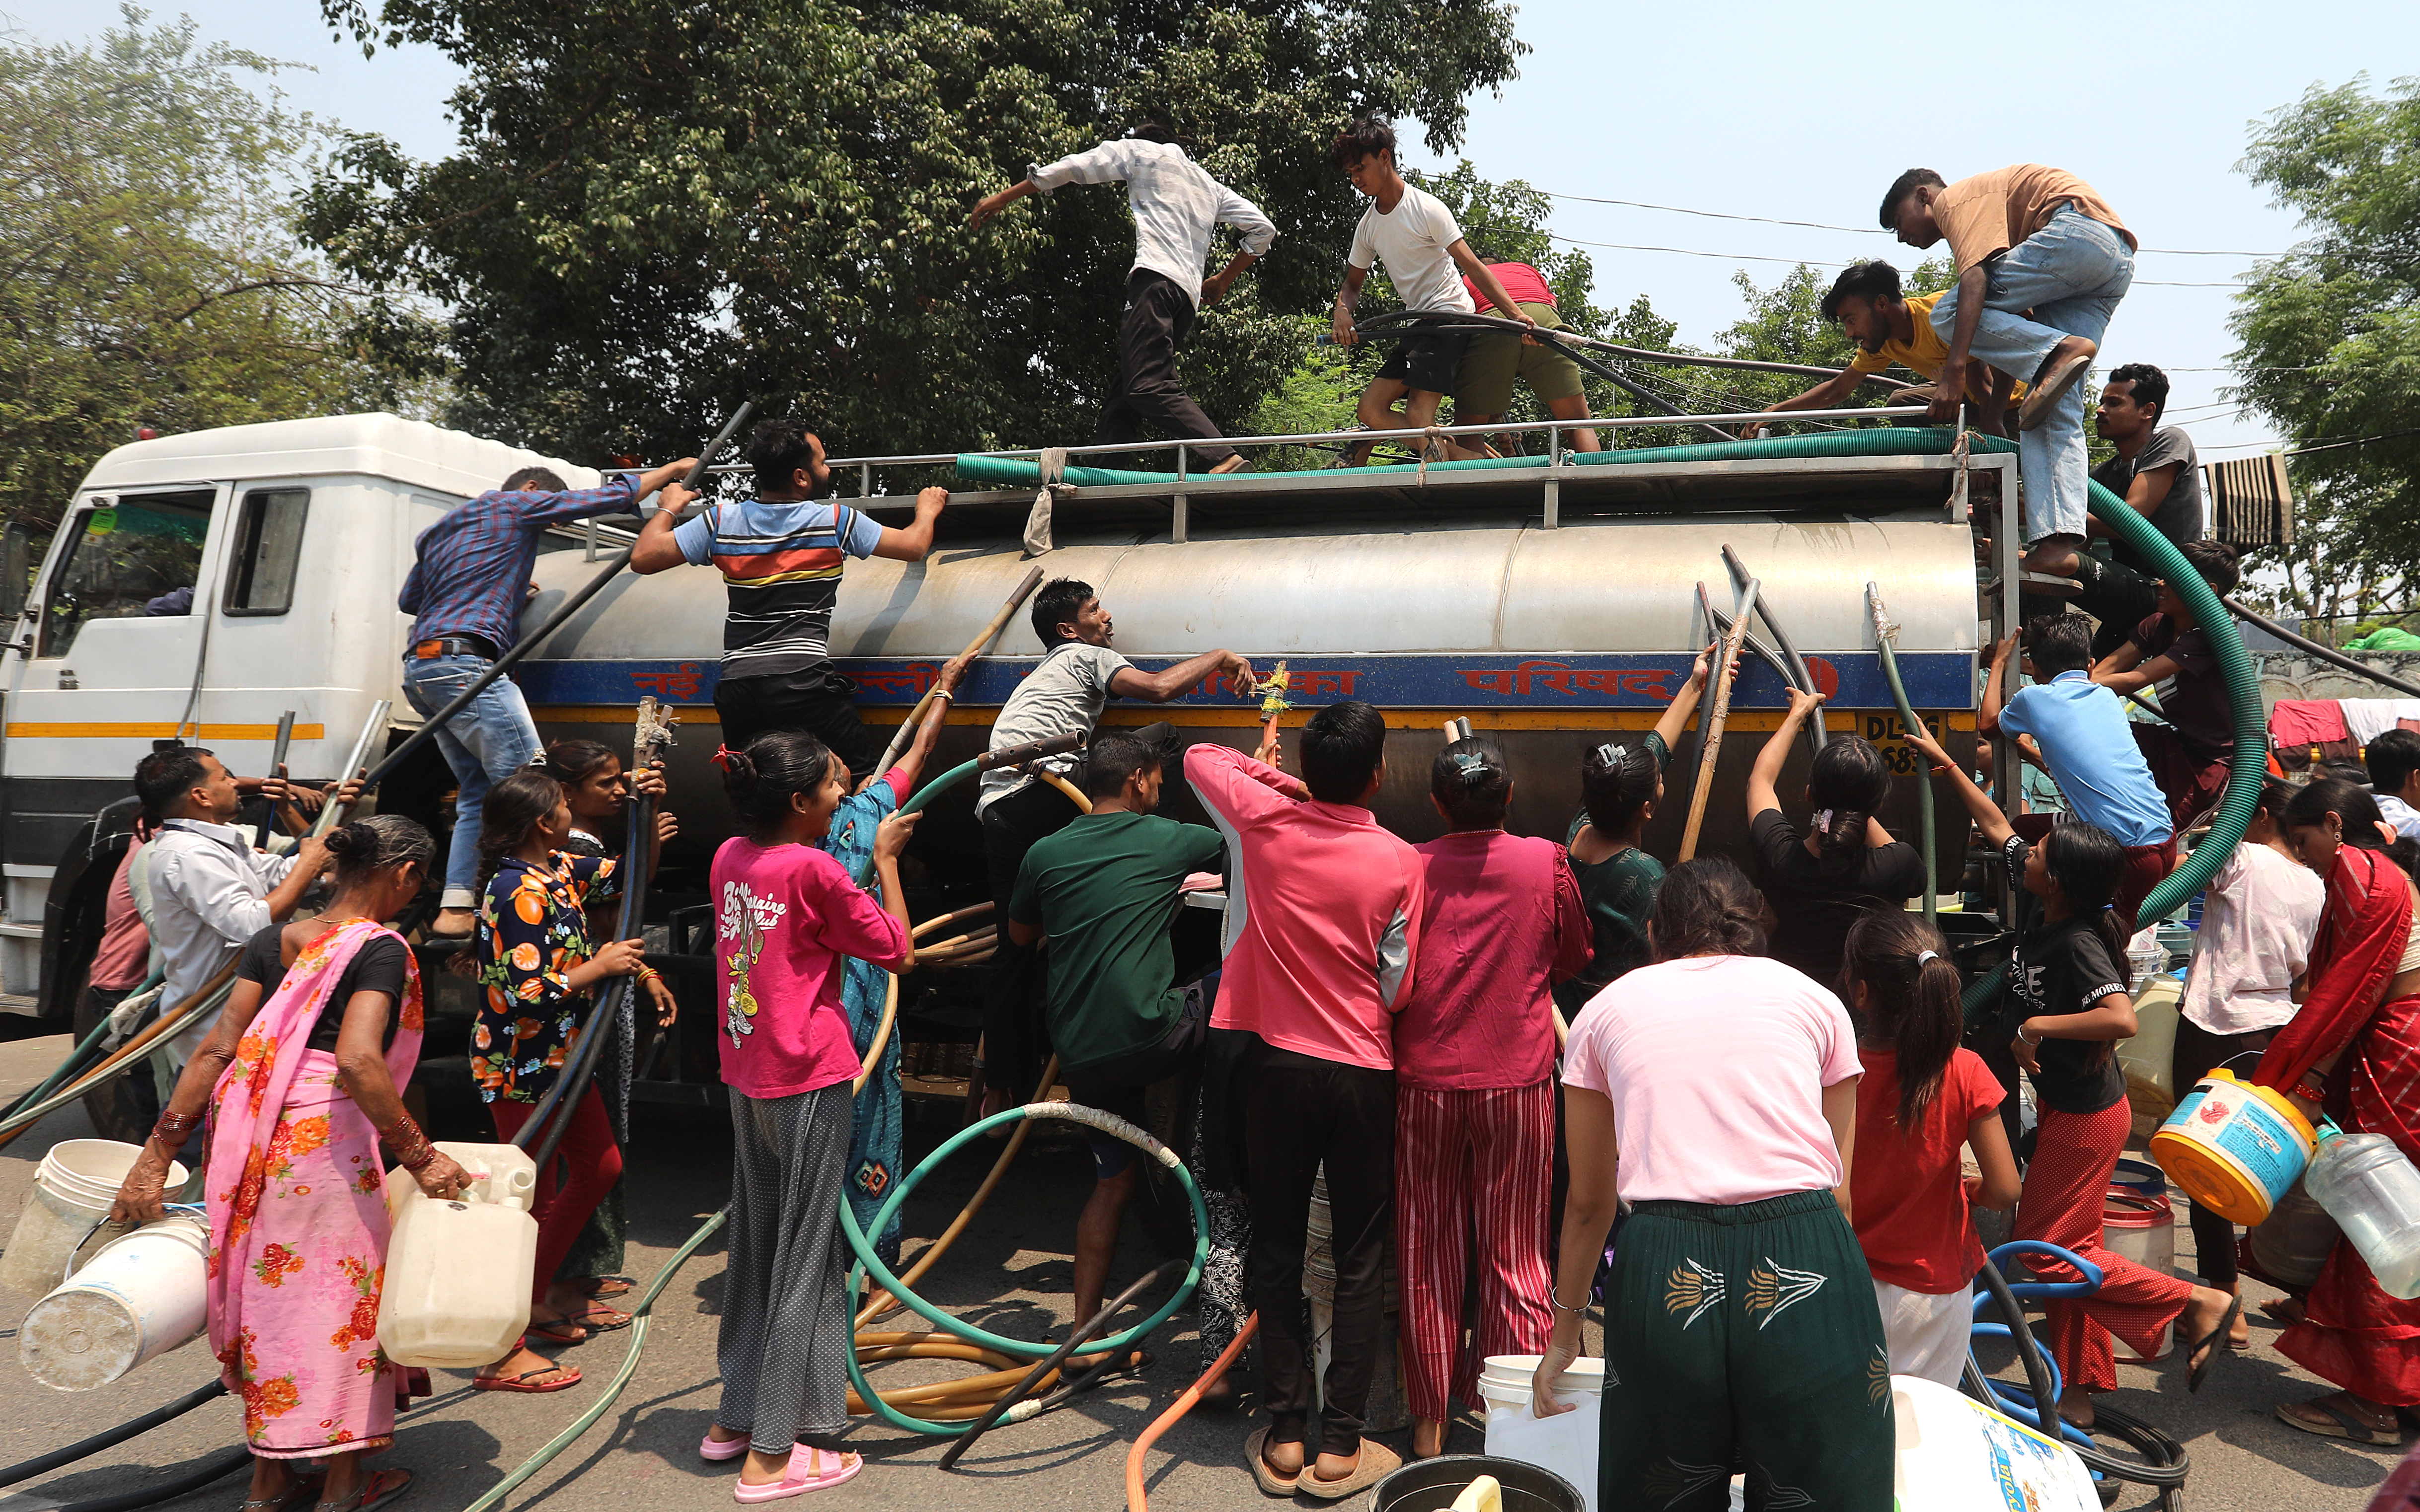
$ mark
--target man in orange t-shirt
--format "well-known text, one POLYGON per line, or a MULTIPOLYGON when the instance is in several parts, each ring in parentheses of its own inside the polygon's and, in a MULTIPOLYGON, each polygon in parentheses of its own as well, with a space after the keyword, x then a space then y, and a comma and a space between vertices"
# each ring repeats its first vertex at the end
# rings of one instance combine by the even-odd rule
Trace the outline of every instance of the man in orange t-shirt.
POLYGON ((2005 395, 2019 379, 2030 386, 2020 414, 2020 467, 2024 485, 2027 587, 2057 596, 2073 597, 2075 554, 2085 544, 2089 483, 2081 379, 2087 371, 2117 306, 2131 285, 2137 239, 2097 192, 2067 171, 2026 162, 1947 183, 1931 169, 1910 169, 1894 181, 1882 203, 1880 222, 1905 244, 1923 250, 1947 239, 1959 282, 1933 305, 1931 324, 1947 345, 1931 406, 1935 421, 1953 417, 1971 356, 1995 371, 1994 393, 2005 395))

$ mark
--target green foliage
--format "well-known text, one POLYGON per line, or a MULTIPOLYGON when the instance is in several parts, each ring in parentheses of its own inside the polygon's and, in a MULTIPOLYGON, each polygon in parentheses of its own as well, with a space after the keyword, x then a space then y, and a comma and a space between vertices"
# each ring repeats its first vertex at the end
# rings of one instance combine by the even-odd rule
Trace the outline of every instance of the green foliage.
POLYGON ((383 362, 411 332, 401 314, 379 343, 354 328, 349 295, 293 242, 286 211, 292 170, 316 138, 311 121, 287 113, 263 78, 275 65, 225 46, 196 47, 192 22, 154 28, 132 7, 97 41, 45 47, 0 42, 0 512, 37 533, 51 529, 90 463, 145 425, 170 432, 379 407, 408 401, 383 362))
POLYGON ((2359 79, 2335 90, 2314 88, 2256 127, 2242 170, 2301 217, 2309 236, 2284 256, 2257 263, 2229 324, 2242 345, 2233 359, 2242 381, 2230 394, 2275 423, 2302 453, 2289 463, 2298 497, 2298 528, 2309 537, 2287 563, 2288 606, 2307 615, 2365 614, 2410 589, 2420 569, 2420 80, 2404 79, 2375 94, 2359 79))
POLYGON ((822 0, 729 0, 712 7, 638 0, 566 7, 534 0, 322 0, 329 20, 365 40, 432 44, 468 73, 454 106, 464 138, 446 161, 416 165, 378 139, 353 138, 309 195, 308 232, 349 275, 386 290, 424 290, 450 306, 465 426, 575 456, 675 454, 738 396, 807 412, 837 454, 1032 444, 1089 436, 1113 366, 1132 224, 1119 190, 1078 187, 1017 204, 978 234, 965 224, 974 200, 1045 162, 1118 134, 1145 111, 1169 119, 1208 170, 1262 205, 1281 231, 1271 255, 1202 318, 1186 354, 1187 383, 1215 419, 1231 425, 1285 385, 1302 357, 1300 316, 1325 303, 1360 206, 1325 158, 1334 130, 1361 110, 1419 121, 1433 150, 1460 139, 1467 93, 1507 81, 1517 54, 1508 0, 1270 0, 1255 4, 960 0, 855 8, 822 0))

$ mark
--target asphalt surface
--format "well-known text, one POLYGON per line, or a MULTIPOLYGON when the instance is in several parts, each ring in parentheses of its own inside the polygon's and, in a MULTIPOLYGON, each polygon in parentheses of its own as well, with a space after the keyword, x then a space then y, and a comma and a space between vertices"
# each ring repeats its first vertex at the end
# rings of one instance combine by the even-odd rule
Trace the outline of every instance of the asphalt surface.
MULTIPOLYGON (((861 1419, 849 1439, 869 1462, 856 1482, 813 1499, 818 1510, 924 1504, 979 1512, 1119 1506, 1126 1446, 1198 1373, 1189 1308, 1164 1324, 1150 1343, 1154 1364, 1037 1420, 996 1429, 948 1474, 934 1468, 943 1444, 861 1419)), ((2218 1361, 2199 1395, 2187 1395, 2182 1365, 2120 1366, 2121 1389, 2107 1401, 2184 1441, 2194 1460, 2188 1495, 2195 1512, 2346 1512, 2383 1479, 2396 1455, 2294 1432, 2271 1417, 2274 1407, 2327 1389, 2273 1350, 2277 1326, 2255 1311, 2252 1352, 2218 1361)), ((658 1301, 646 1348, 628 1389, 599 1423, 507 1501, 507 1507, 697 1509, 729 1506, 736 1471, 702 1462, 694 1452, 717 1404, 715 1341, 724 1257, 718 1239, 692 1258, 658 1301)), ((1064 1334, 1073 1219, 1090 1185, 1090 1157, 1071 1139, 1030 1145, 975 1227, 937 1271, 925 1294, 1001 1333, 1027 1338, 1064 1334)), ((586 1379, 561 1394, 512 1396, 469 1391, 469 1372, 437 1372, 437 1396, 401 1418, 396 1446, 380 1459, 419 1476, 398 1509, 460 1509, 486 1491, 596 1399, 627 1355, 627 1331, 560 1351, 586 1379)), ((727 1197, 729 1137, 719 1115, 641 1111, 628 1157, 629 1270, 643 1284, 727 1197)), ((0 1463, 13 1463, 97 1432, 190 1391, 215 1374, 206 1345, 197 1342, 147 1364, 110 1386, 75 1396, 51 1392, 13 1365, 0 1367, 0 1463)), ((225 1398, 88 1460, 0 1494, 0 1512, 24 1512, 155 1486, 240 1438, 237 1404, 225 1398)), ((1263 1505, 1242 1465, 1241 1443, 1253 1420, 1235 1412, 1195 1412, 1158 1442, 1145 1460, 1156 1512, 1263 1505)), ((970 1150, 910 1197, 906 1232, 910 1257, 970 1195, 989 1159, 970 1150)), ((15 1214, 48 1144, 91 1134, 80 1109, 65 1110, 0 1150, 0 1214, 15 1214)), ((0 1097, 31 1087, 69 1046, 63 1036, 0 1044, 0 1097)), ((1158 1252, 1130 1219, 1111 1291, 1157 1263, 1158 1252)), ((232 1476, 162 1507, 231 1509, 244 1492, 232 1476)), ((882 1368, 882 1385, 911 1383, 968 1369, 912 1362, 882 1368)), ((1450 1448, 1478 1452, 1483 1430, 1468 1416, 1454 1427, 1450 1448)), ((938 1126, 909 1124, 910 1162, 943 1136, 938 1126)), ((2151 1507, 2156 1497, 2131 1487, 2118 1506, 2151 1507)), ((2189 1266, 2191 1233, 2178 1223, 2179 1263, 2189 1266)), ((34 1299, 0 1294, 12 1321, 34 1299)), ((2248 1304, 2274 1294, 2248 1284, 2248 1304)), ((1402 1452, 1408 1434, 1380 1436, 1402 1452)))

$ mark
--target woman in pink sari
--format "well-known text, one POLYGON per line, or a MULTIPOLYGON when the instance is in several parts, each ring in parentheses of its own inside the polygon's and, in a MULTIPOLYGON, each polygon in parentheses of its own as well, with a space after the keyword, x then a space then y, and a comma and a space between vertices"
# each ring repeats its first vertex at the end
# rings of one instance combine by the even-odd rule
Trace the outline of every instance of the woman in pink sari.
MULTIPOLYGON (((2323 779, 2305 787, 2287 807, 2282 825, 2297 856, 2328 882, 2324 911, 2310 952, 2306 996, 2292 1021, 2276 1031, 2252 1079, 2288 1095, 2315 1123, 2323 1115, 2347 1133, 2380 1133, 2420 1162, 2420 933, 2414 931, 2415 894, 2412 880, 2390 857, 2372 795, 2349 781, 2323 779)), ((2401 1439, 2397 1409, 2420 1407, 2420 1301, 2395 1299, 2383 1291, 2354 1246, 2340 1237, 2278 1346, 2280 1352, 2343 1389, 2314 1400, 2279 1406, 2276 1416, 2303 1432, 2391 1446, 2401 1439)))
POLYGON ((287 1512, 315 1498, 321 1512, 365 1512, 400 1495, 412 1481, 407 1470, 365 1471, 364 1454, 389 1446, 403 1373, 385 1359, 375 1339, 389 1227, 380 1142, 432 1197, 450 1197, 463 1188, 464 1172, 427 1141, 400 1102, 423 1038, 418 971, 398 935, 381 924, 420 893, 434 846, 427 830, 403 816, 382 815, 341 825, 326 841, 336 860, 335 891, 322 914, 265 931, 246 955, 275 949, 273 991, 241 980, 210 1036, 190 1063, 119 1195, 114 1217, 142 1221, 160 1217, 166 1166, 208 1110, 211 1126, 205 1176, 209 1227, 209 1335, 229 1390, 240 1399, 256 1472, 241 1512, 287 1512), (306 1459, 324 1460, 325 1481, 295 1473, 306 1459))

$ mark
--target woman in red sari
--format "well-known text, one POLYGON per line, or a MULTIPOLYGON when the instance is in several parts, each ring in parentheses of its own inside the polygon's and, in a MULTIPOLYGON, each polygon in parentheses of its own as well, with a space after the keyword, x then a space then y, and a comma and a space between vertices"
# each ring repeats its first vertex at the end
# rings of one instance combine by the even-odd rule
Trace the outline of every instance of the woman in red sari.
MULTIPOLYGON (((2285 810, 2284 827, 2300 859, 2327 880, 2327 903, 2310 955, 2307 995, 2293 1020, 2276 1031, 2252 1079, 2288 1094, 2314 1123, 2324 1115, 2344 1131, 2383 1134, 2409 1156, 2420 1162, 2420 936, 2413 930, 2416 899, 2412 879, 2385 852, 2388 840, 2370 793, 2346 780, 2321 779, 2302 790, 2285 810)), ((2400 1441, 2396 1409, 2420 1406, 2420 1302, 2388 1297, 2350 1242, 2338 1239, 2304 1303, 2304 1315, 2280 1335, 2280 1352, 2344 1389, 2311 1401, 2279 1406, 2276 1415, 2288 1425, 2313 1434, 2390 1446, 2400 1441)))
POLYGON ((265 973, 240 981, 217 1025, 191 1062, 120 1192, 113 1216, 144 1222, 160 1217, 166 1168, 208 1109, 211 1125, 205 1184, 209 1227, 209 1336, 229 1391, 241 1401, 255 1474, 240 1512, 287 1512, 316 1499, 319 1512, 366 1512, 400 1495, 412 1482, 407 1470, 365 1471, 364 1455, 390 1446, 402 1374, 380 1351, 375 1335, 390 1229, 380 1143, 431 1197, 451 1198, 464 1184, 462 1168, 433 1148, 401 1103, 423 1038, 420 980, 410 952, 381 920, 400 912, 421 891, 434 847, 427 830, 402 815, 382 815, 344 825, 326 840, 336 859, 335 890, 324 913, 264 931, 265 973), (314 1458, 325 1464, 324 1479, 305 1473, 314 1458))

